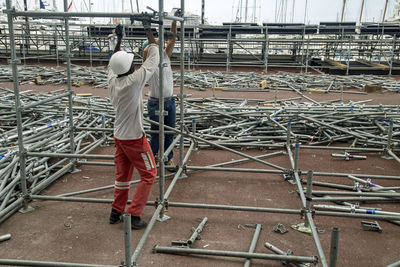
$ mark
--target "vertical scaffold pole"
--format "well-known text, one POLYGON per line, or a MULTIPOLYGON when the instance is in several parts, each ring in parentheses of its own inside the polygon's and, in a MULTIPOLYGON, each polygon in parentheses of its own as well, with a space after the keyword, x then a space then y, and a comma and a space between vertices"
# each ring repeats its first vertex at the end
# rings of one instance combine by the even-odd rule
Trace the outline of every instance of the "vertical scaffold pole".
POLYGON ((300 52, 301 56, 301 60, 300 65, 301 65, 300 69, 300 73, 303 73, 303 69, 305 61, 304 59, 306 58, 304 56, 305 52, 304 54, 305 38, 305 24, 304 22, 303 28, 301 40, 302 40, 300 46, 301 48, 299 52, 300 52))
MULTIPOLYGON (((190 65, 191 63, 191 51, 192 47, 191 43, 192 39, 190 39, 190 33, 189 35, 189 40, 190 44, 188 48, 188 56, 187 60, 188 66, 188 71, 192 70, 191 69, 190 65)), ((195 38, 195 34, 193 31, 192 36, 193 40, 195 38)))
POLYGON ((58 45, 58 40, 57 29, 58 25, 56 23, 54 26, 54 48, 55 46, 56 59, 57 67, 59 67, 59 60, 58 45))
POLYGON ((123 266, 130 267, 132 266, 132 261, 131 257, 132 253, 132 239, 131 220, 131 215, 129 214, 125 214, 123 215, 124 235, 125 255, 125 265, 123 266))
POLYGON ((350 39, 352 38, 349 38, 348 48, 347 52, 346 61, 346 76, 350 75, 349 74, 350 64, 351 48, 351 41, 350 39))
POLYGON ((268 72, 268 67, 269 51, 269 41, 268 28, 266 25, 265 30, 265 47, 264 52, 265 50, 264 63, 264 69, 267 74, 268 72))
MULTIPOLYGON (((160 203, 164 206, 164 192, 165 183, 164 148, 164 113, 165 115, 164 109, 163 80, 163 76, 164 60, 163 61, 164 53, 164 2, 163 0, 159 0, 159 53, 160 57, 159 66, 159 78, 160 76, 159 83, 159 153, 158 151, 159 159, 159 193, 160 203)), ((164 214, 164 207, 159 216, 162 221, 164 214)))
MULTIPOLYGON (((306 197, 306 212, 310 212, 311 208, 312 187, 313 173, 313 171, 309 170, 307 174, 307 180, 306 197)), ((305 225, 306 227, 310 227, 310 223, 306 216, 305 225)))
MULTIPOLYGON (((69 39, 69 21, 68 17, 65 17, 65 37, 66 49, 67 71, 67 84, 68 92, 70 93, 68 97, 68 106, 70 130, 69 132, 70 142, 70 149, 71 153, 74 153, 74 135, 73 114, 73 105, 72 96, 73 94, 71 76, 71 59, 69 39)), ((64 12, 68 12, 68 5, 67 0, 64 0, 64 12)))
MULTIPOLYGON (((306 57, 305 63, 306 63, 305 69, 305 73, 308 73, 308 69, 309 55, 309 50, 310 40, 309 42, 310 37, 308 34, 307 39, 308 39, 307 42, 306 57)), ((305 28, 305 26, 303 27, 305 28)), ((305 29, 303 30, 305 31, 305 29)))
POLYGON ((390 120, 389 124, 388 135, 387 146, 387 150, 390 150, 391 148, 392 139, 393 133, 393 120, 390 120))
MULTIPOLYGON (((15 100, 15 105, 17 125, 18 141, 18 148, 20 168, 21 189, 24 197, 26 199, 28 195, 26 181, 26 157, 23 139, 22 126, 21 106, 20 99, 18 80, 18 74, 17 63, 18 61, 16 55, 15 40, 14 29, 13 18, 12 14, 8 13, 7 15, 8 19, 8 23, 10 39, 11 59, 11 64, 13 76, 13 81, 15 100)), ((12 9, 11 0, 6 0, 6 7, 9 12, 12 9)), ((24 203, 27 204, 26 200, 24 203)))
MULTIPOLYGON (((180 73, 181 77, 180 84, 180 131, 183 132, 184 130, 184 40, 185 32, 184 25, 184 21, 183 19, 180 23, 180 48, 181 46, 180 53, 180 73)), ((181 167, 183 166, 184 152, 184 139, 183 135, 181 135, 180 142, 180 149, 179 166, 181 167)), ((184 16, 184 0, 181 0, 181 11, 183 18, 184 16)))
POLYGON ((231 27, 230 25, 229 30, 227 41, 226 64, 226 72, 229 72, 230 70, 231 52, 230 54, 231 48, 231 27))
MULTIPOLYGON (((92 75, 93 61, 92 48, 93 50, 92 45, 92 41, 91 30, 88 31, 89 43, 89 47, 90 51, 89 52, 90 68, 90 75, 92 75)), ((90 5, 91 5, 90 1, 89 4, 90 5)), ((91 25, 93 24, 91 23, 90 23, 91 25)), ((85 43, 84 46, 85 48, 85 43)))
POLYGON ((299 152, 300 144, 297 138, 296 140, 295 147, 295 151, 294 166, 294 171, 297 172, 298 170, 298 166, 299 152))
POLYGON ((394 34, 393 37, 393 41, 391 53, 390 63, 389 76, 393 75, 392 74, 392 72, 394 57, 394 52, 396 44, 396 34, 394 34))
MULTIPOLYGON (((164 207, 160 205, 158 205, 151 220, 150 220, 148 225, 140 240, 136 247, 132 256, 132 262, 135 267, 137 265, 137 261, 143 249, 145 243, 148 238, 156 220, 160 218, 159 214, 164 211, 161 211, 165 208, 164 207), (158 216, 159 218, 156 217, 158 216)), ((181 4, 183 5, 184 1, 185 0, 181 0, 181 4)), ((168 191, 166 195, 168 199, 169 194, 168 191)), ((184 10, 183 6, 182 5, 182 10, 184 10)), ((160 0, 161 4, 163 0, 160 0)), ((168 217, 165 214, 164 217, 168 217)), ((190 154, 190 150, 189 148, 189 152, 190 154)), ((160 124, 159 127, 161 127, 160 124)), ((161 39, 160 42, 161 44, 161 39)))
POLYGON ((288 122, 287 125, 287 143, 286 143, 289 147, 290 143, 291 128, 291 122, 288 122))

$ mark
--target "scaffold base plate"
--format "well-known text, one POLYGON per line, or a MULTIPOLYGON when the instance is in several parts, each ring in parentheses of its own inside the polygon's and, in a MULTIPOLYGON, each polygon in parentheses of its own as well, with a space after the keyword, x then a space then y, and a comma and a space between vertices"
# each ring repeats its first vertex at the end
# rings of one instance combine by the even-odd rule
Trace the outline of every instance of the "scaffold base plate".
POLYGON ((185 173, 181 173, 179 177, 179 179, 187 179, 188 177, 185 173))
POLYGON ((73 169, 69 172, 72 173, 76 173, 81 172, 81 169, 79 169, 75 167, 73 167, 73 169))
POLYGON ((35 210, 32 206, 26 205, 28 206, 25 206, 20 209, 19 210, 20 213, 24 214, 29 213, 35 210))
POLYGON ((163 222, 169 220, 171 217, 164 214, 161 218, 160 215, 157 219, 157 221, 163 222))

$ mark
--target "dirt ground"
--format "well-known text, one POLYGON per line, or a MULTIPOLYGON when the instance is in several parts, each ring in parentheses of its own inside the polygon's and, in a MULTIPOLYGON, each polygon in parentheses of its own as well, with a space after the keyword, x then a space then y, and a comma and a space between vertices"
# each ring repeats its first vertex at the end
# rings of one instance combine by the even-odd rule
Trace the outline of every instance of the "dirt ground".
MULTIPOLYGON (((119 265, 124 258, 123 224, 109 225, 108 219, 111 206, 107 204, 76 203, 48 201, 32 201, 35 211, 25 214, 17 213, 0 225, 0 235, 10 233, 12 239, 0 243, 0 258, 119 265)), ((185 240, 190 236, 192 227, 196 227, 203 217, 207 217, 208 221, 199 240, 194 243, 193 248, 247 252, 255 230, 245 224, 263 224, 255 252, 272 253, 263 246, 266 241, 285 251, 290 250, 300 256, 318 256, 313 237, 291 229, 290 225, 302 222, 301 216, 270 213, 170 207, 167 214, 172 219, 156 223, 137 262, 139 266, 160 266, 164 267, 187 266, 243 266, 244 259, 208 256, 185 256, 151 253, 154 245, 170 246, 172 241, 185 240), (290 231, 285 234, 277 234, 272 228, 279 223, 285 225, 290 231)), ((169 199, 170 202, 200 203, 295 209, 301 208, 301 201, 296 192, 297 187, 285 181, 281 175, 272 174, 204 171, 188 172, 188 179, 182 179, 177 182, 169 199)), ((400 227, 385 221, 379 221, 383 233, 362 230, 361 224, 362 219, 316 216, 314 220, 320 232, 319 236, 325 255, 329 259, 331 228, 337 226, 340 230, 338 266, 384 266, 400 260, 400 227)), ((301 149, 299 168, 305 172, 309 170, 317 171, 387 175, 400 175, 400 165, 393 160, 382 159, 379 153, 368 153, 367 160, 345 160, 331 157, 332 151, 322 150, 301 149)), ((107 185, 114 184, 114 166, 79 166, 80 172, 66 174, 41 193, 45 195, 54 195, 107 185)), ((199 150, 192 152, 188 166, 201 166, 242 158, 234 153, 217 150, 199 150)), ((400 104, 400 94, 386 92, 363 95, 344 94, 344 101, 373 100, 367 104, 400 104)), ((216 91, 216 97, 259 99, 273 100, 276 92, 230 92, 216 91)), ((73 89, 77 93, 91 93, 96 96, 108 97, 108 90, 86 86, 73 89)), ((22 85, 19 90, 31 90, 43 92, 65 88, 65 85, 55 86, 48 85, 44 86, 22 85)), ((290 168, 288 155, 278 155, 267 160, 284 168, 290 168)), ((113 199, 113 189, 80 195, 86 197, 113 199)), ((335 93, 323 94, 307 93, 315 101, 338 99, 340 95, 335 93)), ((368 204, 361 205, 381 208, 386 211, 400 212, 400 207, 397 203, 385 204, 368 204)), ((349 179, 316 176, 314 180, 351 185, 349 179)), ((186 89, 185 93, 195 97, 212 97, 212 90, 202 91, 186 89)), ((252 266, 281 266, 282 262, 267 260, 252 260, 252 266)), ((98 148, 95 153, 110 155, 114 154, 114 146, 98 148)), ((399 182, 394 180, 372 180, 383 186, 399 186, 399 182)), ((258 169, 265 167, 255 161, 234 166, 258 169)), ((149 200, 154 201, 159 196, 159 184, 155 182, 149 200)), ((139 230, 132 233, 134 249, 145 230, 139 230)), ((294 92, 278 91, 278 99, 296 97, 294 92)), ((156 208, 148 206, 144 211, 143 218, 148 221, 156 208)), ((260 155, 274 151, 248 150, 242 151, 251 155, 260 155)), ((12 88, 12 83, 0 83, 0 87, 12 88)), ((131 185, 130 195, 134 193, 135 185, 131 185)), ((322 190, 331 190, 325 188, 313 187, 322 190)), ((135 171, 134 180, 139 177, 135 171)), ((167 180, 166 189, 171 181, 167 180)), ((174 88, 177 94, 180 88, 174 88)), ((179 152, 175 150, 175 159, 179 152)))

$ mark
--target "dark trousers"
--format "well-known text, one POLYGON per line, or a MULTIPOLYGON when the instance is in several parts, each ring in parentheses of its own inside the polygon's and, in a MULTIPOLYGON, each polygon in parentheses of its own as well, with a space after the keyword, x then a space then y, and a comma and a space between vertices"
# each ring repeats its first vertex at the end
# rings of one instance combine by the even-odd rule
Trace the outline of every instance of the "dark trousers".
MULTIPOLYGON (((170 127, 175 128, 176 122, 176 111, 175 100, 172 96, 170 99, 164 102, 164 110, 168 112, 168 115, 164 116, 164 124, 170 127)), ((149 118, 154 121, 159 121, 159 116, 155 114, 159 109, 159 99, 149 98, 148 101, 148 110, 149 118)), ((158 133, 151 133, 150 145, 154 156, 158 155, 159 145, 159 137, 158 133)), ((173 134, 165 134, 164 151, 170 146, 173 140, 174 136, 173 134)), ((159 128, 157 125, 151 124, 151 130, 158 130, 159 128)), ((168 155, 168 160, 173 159, 173 150, 168 155)))

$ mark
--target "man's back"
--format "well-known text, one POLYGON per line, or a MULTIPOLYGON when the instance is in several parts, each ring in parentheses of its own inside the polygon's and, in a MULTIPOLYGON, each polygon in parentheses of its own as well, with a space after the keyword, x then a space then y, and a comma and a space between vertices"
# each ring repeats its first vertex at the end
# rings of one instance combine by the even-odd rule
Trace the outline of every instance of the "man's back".
POLYGON ((131 74, 119 78, 112 72, 111 68, 108 68, 108 75, 109 93, 112 104, 116 110, 116 116, 114 128, 114 136, 121 140, 129 140, 142 138, 143 132, 143 124, 142 120, 143 116, 142 95, 142 90, 146 83, 158 67, 159 59, 158 47, 155 45, 151 45, 151 53, 149 50, 149 56, 140 68, 131 74))

